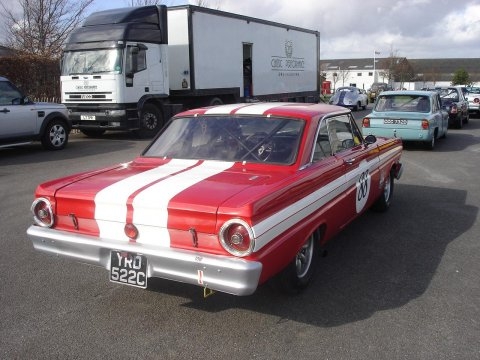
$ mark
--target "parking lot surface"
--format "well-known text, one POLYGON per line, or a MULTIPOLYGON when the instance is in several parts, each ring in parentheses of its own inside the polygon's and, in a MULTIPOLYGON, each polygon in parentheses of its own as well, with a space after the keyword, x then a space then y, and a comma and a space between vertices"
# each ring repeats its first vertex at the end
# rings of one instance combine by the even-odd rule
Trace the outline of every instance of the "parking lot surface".
MULTIPOLYGON (((109 134, 95 140, 75 133, 64 151, 44 152, 39 144, 9 149, 0 149, 0 191, 2 195, 0 246, 0 358, 7 359, 293 359, 480 359, 480 222, 479 218, 480 196, 480 118, 473 118, 460 130, 450 129, 446 139, 437 141, 435 150, 429 151, 417 146, 407 146, 402 159, 406 169, 395 186, 392 206, 385 215, 368 211, 329 243, 327 256, 323 258, 316 281, 299 296, 283 296, 264 285, 252 296, 238 297, 217 293, 205 300, 201 288, 165 281, 153 281, 148 291, 109 283, 106 270, 48 256, 34 251, 25 233, 32 220, 29 210, 36 185, 46 180, 73 173, 131 160, 145 148, 149 141, 135 139, 129 133, 109 134)), ((358 121, 367 112, 355 112, 358 121)))

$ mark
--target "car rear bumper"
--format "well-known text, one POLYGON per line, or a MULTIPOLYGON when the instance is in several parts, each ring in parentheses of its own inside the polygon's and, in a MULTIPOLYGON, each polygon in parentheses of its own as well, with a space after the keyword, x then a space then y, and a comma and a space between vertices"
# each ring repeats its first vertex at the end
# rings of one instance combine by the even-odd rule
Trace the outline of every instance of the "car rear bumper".
POLYGON ((400 138, 405 141, 430 141, 434 135, 433 131, 428 130, 410 129, 398 128, 363 128, 364 136, 371 135, 382 137, 396 138, 400 138))
POLYGON ((156 248, 132 242, 125 242, 115 241, 50 229, 33 225, 28 228, 27 233, 33 245, 36 250, 75 260, 81 262, 96 265, 110 270, 111 251, 123 251, 145 255, 147 262, 147 278, 161 278, 195 285, 214 290, 237 295, 250 295, 256 290, 262 269, 262 263, 238 258, 170 248, 156 248))

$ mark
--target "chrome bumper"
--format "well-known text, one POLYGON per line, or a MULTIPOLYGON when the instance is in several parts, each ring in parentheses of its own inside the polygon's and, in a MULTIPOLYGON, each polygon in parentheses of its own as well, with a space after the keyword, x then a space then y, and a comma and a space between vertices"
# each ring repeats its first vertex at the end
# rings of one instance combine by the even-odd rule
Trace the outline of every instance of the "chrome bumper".
POLYGON ((136 243, 129 243, 102 239, 95 237, 70 233, 32 225, 28 228, 27 233, 35 249, 44 252, 67 258, 71 258, 80 262, 96 265, 110 270, 110 254, 111 250, 123 251, 141 254, 147 258, 147 277, 156 277, 195 285, 210 289, 235 295, 250 295, 256 290, 262 269, 262 263, 238 258, 170 248, 154 248, 150 246, 136 243))

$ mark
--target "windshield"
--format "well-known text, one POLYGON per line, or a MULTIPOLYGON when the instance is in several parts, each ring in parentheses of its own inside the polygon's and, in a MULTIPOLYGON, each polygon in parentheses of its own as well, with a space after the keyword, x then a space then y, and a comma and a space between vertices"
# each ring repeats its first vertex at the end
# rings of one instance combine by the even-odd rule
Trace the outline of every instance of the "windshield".
POLYGON ((194 159, 249 162, 257 162, 277 164, 292 164, 296 158, 304 124, 302 120, 278 118, 270 118, 253 116, 249 117, 199 116, 173 119, 143 155, 153 157, 184 159, 194 159))
POLYGON ((438 90, 440 95, 442 99, 449 99, 455 101, 459 101, 459 96, 457 90, 454 88, 444 88, 438 90))
POLYGON ((404 94, 400 95, 388 95, 380 96, 375 106, 375 111, 385 111, 408 112, 430 112, 430 101, 428 96, 422 95, 409 95, 404 94))
POLYGON ((100 50, 74 51, 64 53, 62 71, 62 75, 86 74, 109 73, 121 73, 122 67, 121 55, 122 53, 121 49, 104 49, 100 50))

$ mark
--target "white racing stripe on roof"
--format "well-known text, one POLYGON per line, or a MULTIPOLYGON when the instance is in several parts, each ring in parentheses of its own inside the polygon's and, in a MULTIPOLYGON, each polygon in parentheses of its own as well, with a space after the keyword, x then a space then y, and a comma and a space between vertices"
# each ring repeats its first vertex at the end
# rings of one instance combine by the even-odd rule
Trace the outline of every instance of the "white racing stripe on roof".
POLYGON ((127 201, 130 195, 141 188, 162 178, 194 165, 199 161, 195 160, 172 160, 166 164, 123 179, 103 189, 96 194, 95 199, 95 212, 94 217, 97 222, 100 232, 100 237, 104 238, 128 240, 124 233, 124 224, 126 220, 127 212, 127 201), (113 224, 118 222, 119 226, 113 224))
POLYGON ((271 102, 273 103, 267 103, 253 104, 250 106, 246 106, 242 108, 241 108, 234 114, 242 114, 261 115, 263 114, 267 111, 271 109, 279 106, 279 104, 277 103, 271 102))
POLYGON ((212 108, 206 111, 205 114, 211 115, 212 114, 229 114, 233 112, 237 109, 247 106, 246 104, 231 104, 227 105, 224 105, 212 108))

